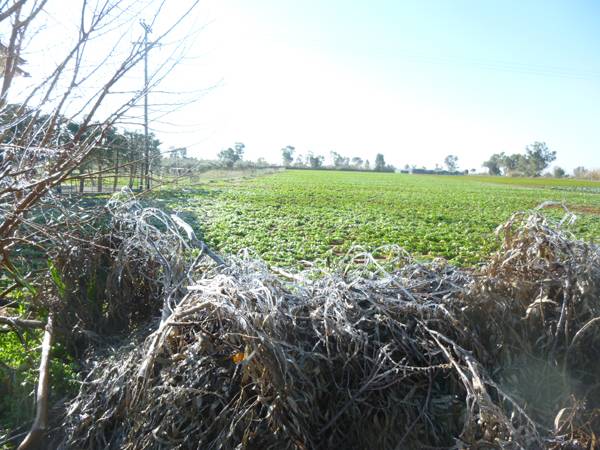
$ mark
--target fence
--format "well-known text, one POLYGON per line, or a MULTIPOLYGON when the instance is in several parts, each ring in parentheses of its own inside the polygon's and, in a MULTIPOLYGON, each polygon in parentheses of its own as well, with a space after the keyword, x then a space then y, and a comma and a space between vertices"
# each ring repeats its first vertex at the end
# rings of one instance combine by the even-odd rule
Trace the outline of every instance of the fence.
MULTIPOLYGON (((150 176, 150 188, 156 190, 189 187, 199 184, 206 183, 216 180, 239 179, 259 176, 277 172, 284 169, 267 167, 267 168, 225 169, 213 169, 201 172, 195 172, 177 176, 173 175, 150 176)), ((110 194, 119 191, 126 186, 135 191, 141 191, 145 185, 139 177, 119 176, 119 178, 107 173, 100 176, 96 175, 92 176, 85 175, 72 177, 64 182, 57 188, 58 192, 66 194, 110 194)))

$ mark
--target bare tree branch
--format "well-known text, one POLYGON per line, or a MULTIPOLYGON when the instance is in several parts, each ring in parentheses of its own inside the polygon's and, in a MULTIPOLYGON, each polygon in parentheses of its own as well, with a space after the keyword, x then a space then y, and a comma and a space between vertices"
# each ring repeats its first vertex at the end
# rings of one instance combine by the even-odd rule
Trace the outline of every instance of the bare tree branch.
POLYGON ((17 327, 32 329, 44 328, 45 325, 44 322, 37 320, 22 319, 14 317, 8 317, 0 316, 0 324, 4 324, 12 326, 17 327))
POLYGON ((17 450, 28 450, 36 447, 43 438, 48 425, 48 411, 50 380, 50 375, 49 371, 50 365, 50 353, 52 345, 53 335, 53 316, 49 315, 45 330, 42 347, 36 403, 36 415, 31 429, 29 433, 19 446, 17 450))
POLYGON ((27 0, 18 0, 10 6, 5 10, 1 12, 0 13, 0 22, 8 18, 24 5, 27 0))

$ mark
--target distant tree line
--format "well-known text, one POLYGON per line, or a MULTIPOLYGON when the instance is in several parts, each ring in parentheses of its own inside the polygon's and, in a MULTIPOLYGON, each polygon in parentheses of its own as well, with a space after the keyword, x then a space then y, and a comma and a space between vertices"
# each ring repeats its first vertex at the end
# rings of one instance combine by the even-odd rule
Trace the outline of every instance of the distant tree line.
POLYGON ((353 157, 345 156, 335 151, 330 152, 332 164, 328 166, 324 166, 325 158, 323 155, 315 155, 312 151, 305 154, 297 153, 295 147, 289 145, 281 149, 282 161, 284 167, 291 168, 302 168, 321 169, 366 171, 391 172, 395 171, 395 167, 386 163, 384 155, 380 153, 377 154, 374 163, 372 168, 370 161, 357 156, 353 157))
POLYGON ((582 166, 577 166, 573 171, 573 176, 576 178, 582 179, 595 180, 600 181, 600 169, 588 169, 582 166))
POLYGON ((526 147, 525 153, 516 153, 509 156, 503 152, 498 154, 494 154, 487 160, 482 165, 487 168, 490 175, 528 176, 533 177, 540 176, 545 169, 556 159, 556 151, 551 151, 544 142, 536 142, 526 147))
MULTIPOLYGON (((436 163, 434 169, 428 169, 424 166, 418 167, 414 165, 405 164, 402 173, 422 174, 433 175, 469 175, 469 169, 459 170, 458 160, 458 156, 450 154, 444 158, 443 165, 436 163), (445 170, 443 166, 446 166, 445 170)), ((474 172, 475 168, 470 170, 474 172)))
MULTIPOLYGON (((350 157, 335 151, 330 152, 330 165, 325 165, 325 156, 309 152, 305 154, 298 152, 294 146, 288 145, 281 149, 282 166, 288 168, 360 171, 393 172, 397 170, 394 166, 386 163, 383 153, 377 153, 372 165, 368 159, 364 159, 358 156, 350 157)), ((241 168, 246 166, 261 167, 273 167, 261 158, 255 163, 243 160, 245 145, 239 142, 231 147, 221 150, 218 155, 219 163, 222 167, 231 168, 241 168)), ((429 170, 424 167, 420 168, 406 164, 401 172, 454 175, 468 174, 469 170, 459 171, 458 166, 458 159, 456 155, 449 154, 444 158, 445 171, 438 163, 435 169, 429 170)))

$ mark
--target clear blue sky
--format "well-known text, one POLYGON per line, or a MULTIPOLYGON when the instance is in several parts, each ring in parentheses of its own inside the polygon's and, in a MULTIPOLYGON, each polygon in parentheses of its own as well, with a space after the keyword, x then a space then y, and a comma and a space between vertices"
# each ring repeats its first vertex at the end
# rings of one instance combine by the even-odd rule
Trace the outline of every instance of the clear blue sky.
MULTIPOLYGON (((193 33, 195 41, 187 58, 161 89, 165 91, 192 91, 217 85, 198 101, 165 118, 157 106, 151 109, 152 127, 166 148, 187 146, 191 155, 212 158, 222 149, 238 141, 246 143, 247 158, 280 161, 280 148, 293 144, 302 155, 310 151, 328 157, 331 150, 372 160, 379 151, 394 165, 414 164, 432 167, 449 154, 457 154, 461 168, 477 168, 494 152, 522 152, 525 146, 539 139, 558 152, 557 164, 569 170, 579 165, 600 168, 600 1, 527 1, 449 0, 445 1, 319 0, 202 0, 195 18, 184 25, 179 35, 193 33), (205 25, 197 34, 193 30, 205 25)), ((64 44, 68 31, 75 32, 78 19, 70 1, 50 2, 46 14, 48 22, 40 48, 30 48, 26 56, 29 72, 39 77, 56 65, 47 43, 54 39, 56 48, 64 44)), ((140 66, 128 80, 131 89, 139 89, 143 74, 140 66)), ((166 18, 186 6, 183 0, 162 11, 166 18)), ((150 56, 150 68, 159 67, 162 47, 150 56)), ((151 95, 151 103, 165 102, 159 93, 151 95)), ((140 27, 133 27, 131 40, 139 39, 140 27)))
POLYGON ((518 152, 534 140, 542 140, 559 153, 556 163, 570 169, 578 165, 600 168, 600 1, 523 1, 503 2, 481 1, 340 1, 224 0, 204 3, 210 24, 198 40, 205 51, 201 69, 224 81, 194 108, 199 126, 194 138, 188 129, 174 145, 194 143, 191 153, 210 155, 238 140, 247 144, 248 156, 279 160, 279 149, 290 143, 302 153, 310 151, 328 155, 330 150, 371 159, 380 151, 395 165, 414 164, 431 166, 450 153, 458 155, 462 168, 478 167, 489 154, 500 151, 518 152))

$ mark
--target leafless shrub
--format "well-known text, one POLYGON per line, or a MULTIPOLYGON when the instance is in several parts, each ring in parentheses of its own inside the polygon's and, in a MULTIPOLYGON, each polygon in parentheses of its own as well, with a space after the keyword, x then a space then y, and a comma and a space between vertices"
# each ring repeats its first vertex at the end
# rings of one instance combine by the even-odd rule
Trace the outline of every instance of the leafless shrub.
POLYGON ((60 312, 57 319, 58 328, 65 331, 64 341, 77 343, 79 337, 88 342, 90 335, 99 340, 108 336, 126 333, 138 326, 146 323, 162 311, 162 316, 169 316, 172 308, 186 292, 187 286, 191 281, 190 274, 202 257, 208 255, 215 256, 195 236, 187 224, 180 218, 151 207, 144 207, 129 189, 124 188, 121 193, 115 194, 105 207, 98 207, 94 215, 95 232, 86 234, 87 239, 65 235, 61 246, 54 250, 53 257, 59 278, 60 302, 45 306, 60 312))

